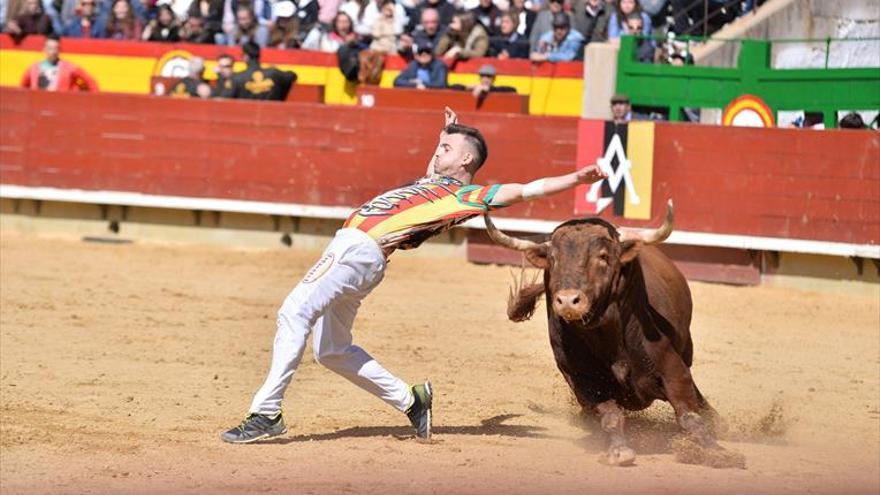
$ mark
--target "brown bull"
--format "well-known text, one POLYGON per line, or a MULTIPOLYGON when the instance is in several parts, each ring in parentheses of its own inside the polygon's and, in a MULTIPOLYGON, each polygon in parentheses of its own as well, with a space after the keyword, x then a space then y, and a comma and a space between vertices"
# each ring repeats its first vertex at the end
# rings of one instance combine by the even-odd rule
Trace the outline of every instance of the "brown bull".
POLYGON ((666 400, 673 406, 678 423, 702 445, 720 449, 701 415, 715 421, 717 415, 697 388, 689 369, 692 363, 693 345, 689 330, 692 311, 691 295, 685 278, 667 257, 652 244, 662 242, 672 231, 673 210, 670 200, 666 220, 659 229, 642 232, 620 229, 600 218, 570 220, 558 226, 547 242, 539 243, 513 238, 497 230, 486 215, 488 234, 498 244, 524 252, 530 263, 544 271, 543 283, 519 284, 508 301, 508 316, 513 322, 530 319, 541 293, 546 295, 550 341, 557 365, 582 407, 599 415, 601 426, 610 435, 610 445, 605 458, 609 463, 619 465, 633 463, 636 453, 625 443, 623 409, 644 410, 655 400, 666 400))

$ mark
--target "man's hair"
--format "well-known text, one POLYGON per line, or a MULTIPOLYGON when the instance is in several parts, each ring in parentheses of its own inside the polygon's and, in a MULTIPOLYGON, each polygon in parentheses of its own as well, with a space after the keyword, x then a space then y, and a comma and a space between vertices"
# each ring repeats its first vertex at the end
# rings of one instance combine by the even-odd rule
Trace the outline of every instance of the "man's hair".
POLYGON ((839 122, 839 127, 849 129, 863 129, 867 127, 859 113, 851 112, 843 117, 839 122))
POLYGON ((234 61, 234 57, 231 55, 227 53, 221 53, 217 58, 218 61, 222 59, 229 59, 234 61))
POLYGON ((461 134, 465 137, 465 141, 473 148, 474 154, 473 168, 472 173, 476 173, 485 162, 488 157, 488 149, 484 139, 480 131, 475 128, 459 124, 450 124, 443 130, 447 134, 461 134))
POLYGON ((260 46, 256 43, 252 41, 249 41, 243 45, 242 50, 245 55, 251 60, 256 61, 260 61, 260 46))
POLYGON ((52 33, 45 36, 45 42, 51 41, 60 42, 60 37, 56 34, 52 33))

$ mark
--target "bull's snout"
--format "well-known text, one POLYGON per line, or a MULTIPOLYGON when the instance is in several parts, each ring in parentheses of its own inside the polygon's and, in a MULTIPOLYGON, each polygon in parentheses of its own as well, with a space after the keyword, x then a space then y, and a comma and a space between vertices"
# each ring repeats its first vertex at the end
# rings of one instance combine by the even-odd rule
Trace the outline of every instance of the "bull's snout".
POLYGON ((589 308, 587 297, 582 291, 575 289, 564 289, 556 292, 553 298, 553 308, 555 313, 567 321, 579 320, 585 316, 589 308))

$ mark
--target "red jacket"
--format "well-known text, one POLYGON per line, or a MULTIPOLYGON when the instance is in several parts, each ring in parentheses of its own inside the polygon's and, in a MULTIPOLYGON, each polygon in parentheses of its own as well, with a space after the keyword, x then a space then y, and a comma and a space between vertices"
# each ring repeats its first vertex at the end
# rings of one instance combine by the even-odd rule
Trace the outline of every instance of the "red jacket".
MULTIPOLYGON (((58 91, 98 91, 98 86, 95 80, 81 68, 74 64, 63 60, 59 60, 58 65, 57 87, 53 90, 58 91)), ((40 65, 42 62, 37 62, 30 66, 23 76, 21 82, 22 87, 33 89, 39 89, 40 65)))

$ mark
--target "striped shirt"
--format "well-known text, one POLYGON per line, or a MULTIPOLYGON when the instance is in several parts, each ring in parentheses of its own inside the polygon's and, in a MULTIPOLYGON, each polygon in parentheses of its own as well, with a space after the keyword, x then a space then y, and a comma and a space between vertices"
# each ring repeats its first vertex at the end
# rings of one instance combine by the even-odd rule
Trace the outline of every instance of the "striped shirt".
POLYGON ((450 177, 434 175, 422 178, 411 184, 386 192, 372 199, 351 214, 343 227, 360 229, 373 238, 386 253, 398 249, 413 249, 429 238, 473 217, 506 205, 493 203, 494 196, 501 186, 497 185, 490 186, 466 185, 450 177))

